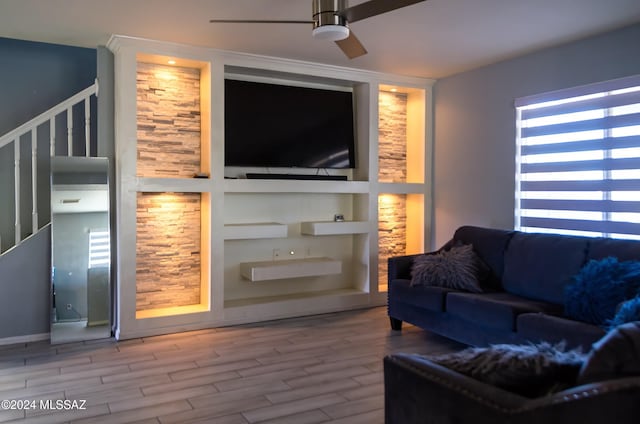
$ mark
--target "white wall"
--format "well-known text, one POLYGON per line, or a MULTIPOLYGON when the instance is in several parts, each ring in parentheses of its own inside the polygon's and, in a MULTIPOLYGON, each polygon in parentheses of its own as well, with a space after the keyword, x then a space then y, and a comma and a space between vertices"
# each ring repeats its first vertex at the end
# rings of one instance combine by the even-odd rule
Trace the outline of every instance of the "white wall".
POLYGON ((457 227, 468 224, 497 228, 512 229, 514 224, 515 122, 514 99, 521 97, 640 73, 640 23, 625 28, 587 39, 540 51, 440 80, 435 84, 434 213, 434 247, 442 245, 450 238, 457 227))

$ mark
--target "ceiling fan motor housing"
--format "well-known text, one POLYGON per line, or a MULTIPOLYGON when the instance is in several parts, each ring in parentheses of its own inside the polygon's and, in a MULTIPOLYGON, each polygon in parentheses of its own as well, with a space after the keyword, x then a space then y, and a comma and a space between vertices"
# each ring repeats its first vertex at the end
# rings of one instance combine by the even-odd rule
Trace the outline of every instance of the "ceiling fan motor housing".
POLYGON ((312 5, 314 25, 313 34, 314 38, 336 41, 344 39, 349 36, 349 30, 345 17, 340 13, 348 7, 347 0, 313 0, 312 5))

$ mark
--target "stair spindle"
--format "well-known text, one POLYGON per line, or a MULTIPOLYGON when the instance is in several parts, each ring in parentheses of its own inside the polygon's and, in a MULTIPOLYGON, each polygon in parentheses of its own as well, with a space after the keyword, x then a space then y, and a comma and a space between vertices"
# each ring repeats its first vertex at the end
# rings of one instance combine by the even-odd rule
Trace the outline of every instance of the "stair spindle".
POLYGON ((85 119, 85 156, 90 158, 90 100, 88 96, 84 101, 85 119))
POLYGON ((73 156, 73 116, 72 107, 67 108, 67 138, 68 150, 67 155, 69 156, 73 156))
POLYGON ((37 177, 37 126, 32 130, 31 145, 31 149, 32 161, 31 165, 32 175, 32 234, 36 234, 39 228, 38 217, 38 212, 37 208, 38 202, 37 177))
POLYGON ((50 120, 50 156, 55 156, 55 151, 56 133, 55 116, 52 116, 50 120))
POLYGON ((15 222, 14 226, 15 230, 15 246, 21 242, 21 229, 20 206, 20 139, 19 135, 14 141, 14 176, 15 182, 14 186, 15 200, 15 222))

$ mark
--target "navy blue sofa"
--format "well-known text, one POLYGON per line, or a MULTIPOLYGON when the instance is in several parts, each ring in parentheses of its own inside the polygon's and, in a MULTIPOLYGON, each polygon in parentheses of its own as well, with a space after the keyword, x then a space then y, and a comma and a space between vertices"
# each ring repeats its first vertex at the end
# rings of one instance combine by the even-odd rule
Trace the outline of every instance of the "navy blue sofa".
POLYGON ((541 234, 465 226, 458 229, 450 243, 472 244, 475 251, 489 268, 495 291, 480 293, 461 292, 444 288, 417 285, 410 286, 412 263, 416 255, 393 257, 388 260, 388 312, 393 330, 400 330, 404 321, 469 345, 480 346, 499 343, 552 342, 566 341, 568 347, 582 346, 586 350, 606 333, 598 326, 564 317, 564 288, 589 260, 613 256, 621 260, 640 260, 640 241, 541 234))

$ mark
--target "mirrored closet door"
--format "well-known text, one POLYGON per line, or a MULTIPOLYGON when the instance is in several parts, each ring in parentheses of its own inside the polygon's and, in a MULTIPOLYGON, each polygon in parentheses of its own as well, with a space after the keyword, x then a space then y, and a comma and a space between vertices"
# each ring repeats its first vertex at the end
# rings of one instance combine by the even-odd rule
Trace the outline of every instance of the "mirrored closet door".
POLYGON ((51 305, 51 343, 63 343, 111 337, 110 314, 110 248, 108 162, 107 158, 67 157, 51 157, 51 215, 52 252, 51 305))

